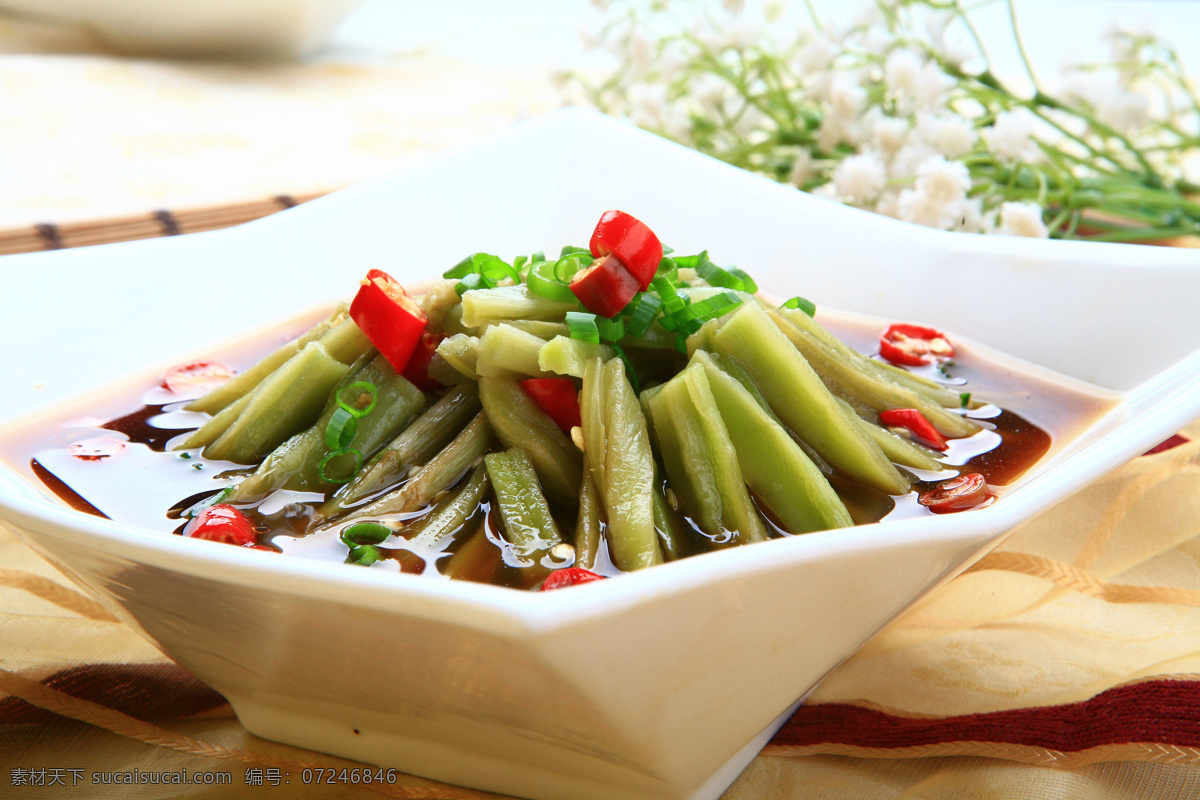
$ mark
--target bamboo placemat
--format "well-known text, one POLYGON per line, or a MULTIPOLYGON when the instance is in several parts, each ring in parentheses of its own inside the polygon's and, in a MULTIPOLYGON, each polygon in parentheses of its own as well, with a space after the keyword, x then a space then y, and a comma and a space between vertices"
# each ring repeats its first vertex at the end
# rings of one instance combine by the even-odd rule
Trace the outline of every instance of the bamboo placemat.
MULTIPOLYGON (((324 195, 326 191, 297 195, 281 194, 262 200, 174 211, 163 209, 143 214, 63 224, 43 223, 18 228, 0 229, 0 256, 6 255, 96 245, 216 230, 252 221, 295 206, 324 195)), ((1181 236, 1168 239, 1141 242, 1147 244, 1200 249, 1200 236, 1181 236)))
POLYGON ((325 193, 310 193, 298 195, 281 194, 264 200, 174 211, 165 209, 137 215, 63 224, 45 223, 0 231, 0 255, 5 255, 104 244, 215 230, 252 221, 304 203, 325 193))

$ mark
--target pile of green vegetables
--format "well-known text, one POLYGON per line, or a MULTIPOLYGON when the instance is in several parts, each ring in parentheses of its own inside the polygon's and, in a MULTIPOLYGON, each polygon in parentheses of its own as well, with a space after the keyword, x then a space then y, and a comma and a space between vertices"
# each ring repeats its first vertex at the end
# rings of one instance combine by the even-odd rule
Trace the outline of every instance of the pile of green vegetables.
POLYGON ((844 527, 863 520, 852 500, 864 490, 894 496, 909 493, 913 470, 941 471, 937 452, 879 422, 880 411, 917 408, 945 438, 971 437, 980 427, 961 413, 962 396, 912 372, 865 357, 845 345, 813 319, 813 304, 798 297, 777 308, 758 299, 753 279, 738 269, 718 267, 708 256, 664 257, 652 282, 612 319, 585 312, 566 284, 593 259, 582 248, 565 248, 558 259, 536 254, 509 262, 485 253, 466 258, 416 301, 427 318, 428 357, 420 388, 390 365, 342 308, 299 338, 189 406, 213 416, 178 446, 251 467, 239 481, 190 510, 193 517, 215 503, 229 504, 249 516, 269 544, 268 518, 255 509, 279 489, 323 493, 326 500, 311 507, 305 531, 340 536, 351 564, 398 560, 402 569, 526 588, 538 587, 555 571, 578 567, 601 574, 635 570, 694 554, 794 534, 844 527), (577 402, 578 424, 564 423, 530 394, 524 380, 569 378, 568 404, 577 402))

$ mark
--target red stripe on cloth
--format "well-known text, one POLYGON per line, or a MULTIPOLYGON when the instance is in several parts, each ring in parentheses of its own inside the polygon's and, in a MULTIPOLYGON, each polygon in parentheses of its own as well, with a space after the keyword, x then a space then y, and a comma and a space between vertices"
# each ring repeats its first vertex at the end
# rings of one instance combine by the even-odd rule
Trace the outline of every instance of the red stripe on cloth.
POLYGON ((1175 434, 1144 453, 1143 455, 1152 455, 1169 450, 1187 443, 1189 439, 1180 434, 1175 434))
POLYGON ((1116 687, 1081 702, 1058 706, 1028 708, 944 718, 903 718, 873 709, 844 704, 818 704, 801 706, 770 742, 775 745, 798 746, 833 743, 876 748, 901 748, 947 742, 973 741, 1017 744, 1071 753, 1108 744, 1157 743, 1200 748, 1200 681, 1156 680, 1116 687))
MULTIPOLYGON (((63 670, 41 681, 45 685, 81 699, 92 701, 145 721, 156 722, 190 716, 222 705, 226 702, 222 696, 196 679, 181 667, 174 664, 92 664, 63 670)), ((52 713, 35 707, 16 697, 0 699, 0 725, 35 723, 46 723, 58 717, 52 713)))

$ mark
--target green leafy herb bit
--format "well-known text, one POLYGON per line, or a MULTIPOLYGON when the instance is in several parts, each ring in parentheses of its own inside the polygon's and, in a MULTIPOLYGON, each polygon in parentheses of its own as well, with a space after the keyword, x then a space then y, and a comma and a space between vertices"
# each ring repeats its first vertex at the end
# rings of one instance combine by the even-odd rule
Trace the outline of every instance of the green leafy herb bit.
POLYGON ((971 400, 971 393, 960 393, 959 397, 960 403, 961 408, 968 408, 971 400))

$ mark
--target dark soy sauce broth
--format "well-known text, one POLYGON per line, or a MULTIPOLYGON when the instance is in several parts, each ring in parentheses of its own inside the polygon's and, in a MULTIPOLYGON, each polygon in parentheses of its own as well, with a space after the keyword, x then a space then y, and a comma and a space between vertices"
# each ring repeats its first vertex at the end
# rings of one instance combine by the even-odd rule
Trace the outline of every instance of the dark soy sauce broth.
MULTIPOLYGON (((251 472, 254 468, 204 459, 199 451, 170 451, 170 441, 198 427, 208 416, 182 411, 188 401, 158 386, 144 391, 141 400, 102 410, 114 416, 68 420, 4 444, 0 455, 72 509, 168 533, 183 533, 186 510, 251 472)), ((914 370, 990 404, 966 413, 988 429, 970 439, 954 440, 944 459, 955 466, 948 472, 916 475, 911 494, 897 499, 833 475, 831 480, 857 524, 930 513, 915 502, 916 494, 944 482, 958 471, 982 473, 1003 501, 1003 490, 1049 453, 1068 442, 1119 399, 1117 395, 1076 381, 1001 360, 990 361, 961 346, 955 360, 940 371, 933 367, 914 370)), ((407 573, 439 576, 450 554, 465 546, 478 549, 479 573, 456 576, 524 588, 520 562, 502 538, 495 510, 485 503, 461 529, 443 537, 432 550, 418 552, 405 548, 406 540, 395 536, 379 546, 382 567, 407 573), (486 536, 494 555, 478 545, 486 536)), ((244 510, 255 525, 260 546, 301 557, 343 562, 348 551, 333 529, 307 535, 307 528, 324 496, 309 492, 278 491, 254 508, 244 510)), ((818 314, 818 320, 859 352, 875 356, 880 323, 848 315, 818 314)), ((212 356, 242 371, 272 349, 281 337, 275 333, 266 340, 244 344, 212 356)), ((616 573, 603 550, 596 572, 616 573)), ((574 529, 574 520, 560 520, 564 533, 574 529)), ((787 535, 763 513, 775 534, 787 535)), ((696 551, 703 535, 687 520, 697 539, 696 551)), ((430 509, 406 517, 412 522, 430 509)))

